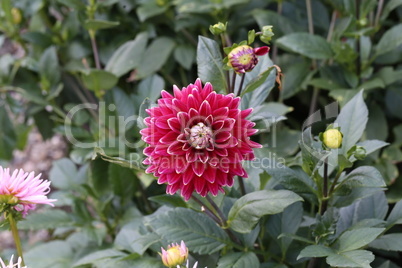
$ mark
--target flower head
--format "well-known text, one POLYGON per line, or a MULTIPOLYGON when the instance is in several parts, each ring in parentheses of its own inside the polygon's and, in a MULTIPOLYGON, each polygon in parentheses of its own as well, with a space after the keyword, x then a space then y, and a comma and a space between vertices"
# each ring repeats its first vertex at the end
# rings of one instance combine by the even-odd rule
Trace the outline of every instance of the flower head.
POLYGON ((258 148, 262 145, 250 140, 250 136, 256 133, 255 124, 246 119, 253 109, 238 110, 240 99, 232 94, 226 95, 214 93, 211 83, 206 83, 204 87, 198 78, 195 84, 191 84, 181 90, 174 85, 174 96, 165 91, 161 92, 162 98, 158 100, 158 106, 147 110, 150 116, 144 119, 147 128, 141 130, 142 139, 151 146, 144 148, 144 153, 147 157, 143 163, 149 166, 146 171, 155 175, 158 179, 159 184, 167 183, 167 193, 172 194, 180 190, 183 197, 188 200, 194 191, 205 197, 209 192, 216 196, 219 191, 224 192, 222 186, 233 186, 233 176, 248 177, 242 166, 242 160, 252 160, 254 156, 252 148, 258 148))
POLYGON ((334 128, 329 128, 331 129, 327 129, 322 135, 322 138, 323 144, 327 147, 331 149, 336 149, 340 147, 341 148, 343 135, 342 134, 338 129, 334 128))
POLYGON ((1 268, 27 268, 26 266, 22 267, 21 265, 22 261, 21 257, 18 257, 17 263, 14 264, 13 261, 13 256, 12 254, 10 261, 8 265, 5 265, 5 264, 1 258, 0 259, 1 268))
POLYGON ((161 251, 160 256, 161 254, 163 264, 169 268, 184 264, 188 257, 188 249, 183 241, 181 241, 180 245, 176 243, 171 243, 173 244, 169 245, 167 250, 161 247, 161 251))
POLYGON ((257 48, 253 48, 247 45, 240 45, 231 50, 228 55, 228 61, 227 65, 232 68, 233 68, 236 73, 243 73, 251 71, 257 64, 258 60, 257 56, 262 56, 269 52, 269 47, 266 46, 257 48))
POLYGON ((50 182, 39 179, 41 175, 41 173, 35 177, 34 172, 29 173, 22 170, 15 170, 10 176, 10 171, 8 168, 4 169, 0 166, 0 203, 11 205, 15 210, 22 211, 22 215, 25 216, 29 210, 34 209, 37 204, 47 204, 53 206, 55 206, 51 203, 56 201, 56 199, 48 199, 46 195, 50 192, 50 182))

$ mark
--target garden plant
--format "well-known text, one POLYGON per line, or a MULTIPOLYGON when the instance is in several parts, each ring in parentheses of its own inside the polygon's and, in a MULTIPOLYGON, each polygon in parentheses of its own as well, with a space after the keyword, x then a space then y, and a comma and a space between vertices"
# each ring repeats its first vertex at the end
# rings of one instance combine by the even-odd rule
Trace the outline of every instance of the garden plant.
POLYGON ((258 268, 307 267, 402 267, 402 164, 402 0, 35 0, 0 0, 0 230, 12 240, 12 247, 0 237, 0 268, 35 268, 178 267, 258 268), (66 147, 63 157, 53 161, 49 170, 23 169, 15 166, 15 156, 31 145, 29 136, 36 132, 45 140, 60 136, 66 147))

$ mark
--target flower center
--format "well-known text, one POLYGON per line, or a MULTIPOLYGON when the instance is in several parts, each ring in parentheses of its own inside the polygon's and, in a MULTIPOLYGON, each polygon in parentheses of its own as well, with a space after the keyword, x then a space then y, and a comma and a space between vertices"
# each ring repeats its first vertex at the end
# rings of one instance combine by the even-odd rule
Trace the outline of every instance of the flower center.
POLYGON ((246 65, 250 63, 252 59, 252 55, 248 54, 243 54, 245 55, 241 55, 238 59, 239 63, 243 65, 246 65))
POLYGON ((212 138, 212 132, 211 128, 200 122, 192 127, 190 130, 190 133, 188 138, 190 145, 197 149, 202 149, 207 148, 212 138))

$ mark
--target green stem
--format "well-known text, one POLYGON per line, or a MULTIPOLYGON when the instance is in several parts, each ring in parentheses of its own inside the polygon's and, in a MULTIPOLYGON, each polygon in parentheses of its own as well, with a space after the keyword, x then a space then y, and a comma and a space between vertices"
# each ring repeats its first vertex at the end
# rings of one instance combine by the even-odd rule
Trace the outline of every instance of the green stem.
POLYGON ((12 212, 10 212, 9 214, 8 212, 7 218, 9 222, 13 237, 16 247, 18 256, 21 257, 22 262, 22 266, 25 266, 23 255, 22 247, 21 242, 18 231, 17 226, 17 224, 13 216, 12 212))
POLYGON ((245 74, 246 76, 245 72, 243 75, 242 73, 242 76, 240 84, 238 91, 237 96, 241 96, 241 91, 242 91, 245 78, 245 74))
POLYGON ((327 208, 328 202, 328 163, 326 158, 324 161, 324 170, 323 187, 323 199, 321 202, 320 210, 320 214, 323 215, 325 212, 327 208))
POLYGON ((238 176, 238 180, 241 194, 243 197, 246 193, 244 182, 242 177, 238 176))

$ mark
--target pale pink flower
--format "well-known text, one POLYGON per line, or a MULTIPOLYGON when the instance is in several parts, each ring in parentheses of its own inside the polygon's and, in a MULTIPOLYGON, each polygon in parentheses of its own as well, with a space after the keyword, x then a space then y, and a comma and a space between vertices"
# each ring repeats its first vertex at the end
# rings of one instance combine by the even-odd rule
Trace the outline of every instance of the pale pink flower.
POLYGON ((171 243, 173 244, 169 245, 167 251, 163 248, 161 248, 161 253, 160 253, 162 260, 163 264, 167 267, 174 267, 182 265, 187 260, 188 256, 188 249, 185 244, 184 241, 181 241, 180 245, 176 243, 171 243))
POLYGON ((21 257, 18 257, 17 263, 14 264, 13 261, 13 256, 12 254, 10 261, 8 265, 5 264, 1 258, 0 259, 1 268, 27 268, 26 266, 22 267, 21 265, 23 264, 21 264, 22 260, 21 257))
POLYGON ((174 96, 162 90, 162 98, 158 100, 158 106, 147 110, 150 116, 144 119, 147 128, 141 130, 142 139, 151 146, 144 148, 144 153, 147 157, 143 163, 150 166, 146 169, 146 173, 153 173, 158 179, 159 184, 167 183, 167 193, 172 194, 179 190, 184 198, 188 200, 194 191, 205 197, 209 192, 216 196, 219 191, 224 192, 222 186, 233 186, 233 176, 248 177, 242 166, 242 160, 250 160, 254 158, 253 148, 258 148, 262 145, 250 140, 250 136, 256 133, 255 124, 246 119, 253 109, 239 110, 240 99, 232 94, 226 95, 215 93, 211 84, 207 82, 203 88, 200 78, 193 84, 180 90, 177 86, 173 86, 174 96))
POLYGON ((50 182, 39 179, 41 175, 41 173, 35 177, 34 172, 28 173, 21 169, 19 170, 15 170, 10 176, 10 170, 7 168, 3 169, 0 165, 0 202, 9 204, 14 207, 15 210, 22 211, 22 215, 25 216, 29 210, 36 208, 36 204, 47 204, 53 206, 52 202, 58 201, 55 199, 48 199, 46 195, 50 192, 50 182))

